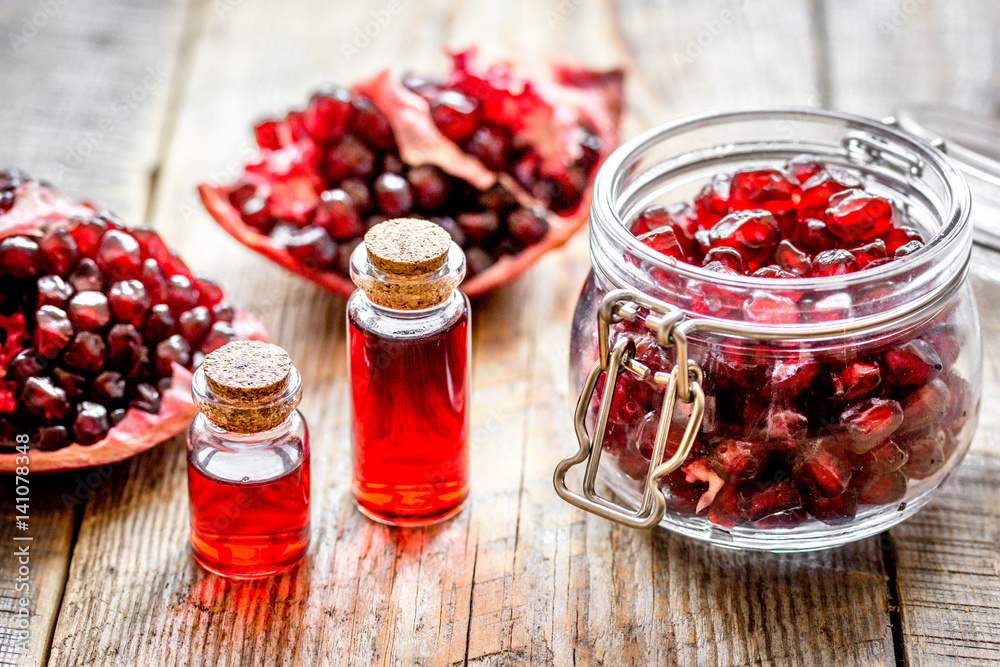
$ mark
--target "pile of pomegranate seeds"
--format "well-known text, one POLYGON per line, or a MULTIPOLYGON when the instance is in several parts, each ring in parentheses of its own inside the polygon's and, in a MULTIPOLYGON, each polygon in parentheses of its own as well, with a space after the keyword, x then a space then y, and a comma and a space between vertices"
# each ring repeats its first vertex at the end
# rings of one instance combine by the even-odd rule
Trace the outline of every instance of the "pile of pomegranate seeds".
MULTIPOLYGON (((587 217, 584 203, 599 162, 616 146, 622 72, 594 72, 570 65, 538 77, 523 76, 502 62, 481 70, 474 69, 470 51, 453 55, 454 69, 446 79, 408 75, 398 83, 384 73, 348 88, 329 86, 316 91, 305 108, 258 124, 254 131, 260 154, 246 166, 244 175, 223 193, 243 225, 234 226, 213 196, 210 186, 202 186, 202 196, 212 215, 238 239, 297 272, 328 287, 351 292, 349 280, 324 280, 323 274, 348 275, 350 254, 370 227, 391 217, 418 217, 438 223, 466 252, 470 277, 483 273, 502 258, 516 256, 546 239, 562 242, 587 217), (554 240, 551 227, 573 226, 554 240)), ((511 276, 524 267, 511 264, 511 276)))
MULTIPOLYGON (((726 528, 748 523, 757 528, 793 527, 811 519, 835 525, 853 519, 861 506, 900 504, 911 480, 923 480, 940 471, 964 437, 962 429, 974 413, 973 392, 955 364, 964 342, 955 322, 955 308, 949 307, 924 326, 900 339, 814 352, 754 341, 722 346, 691 340, 690 354, 704 370, 705 413, 699 437, 683 466, 663 480, 670 512, 704 518, 726 528)), ((858 177, 806 156, 789 161, 783 170, 760 170, 713 178, 693 203, 649 208, 635 220, 631 229, 642 241, 664 255, 729 275, 753 275, 782 279, 804 276, 834 277, 872 267, 919 250, 924 241, 888 200, 865 192, 858 177)), ((661 387, 625 371, 618 378, 604 444, 625 475, 643 481, 648 470, 663 396, 661 387)), ((749 293, 741 308, 721 315, 770 324, 796 323, 804 311, 840 317, 850 313, 851 301, 843 292, 806 304, 810 296, 779 290, 749 293)), ((636 341, 636 358, 655 372, 669 373, 675 363, 672 350, 661 348, 644 325, 624 321, 614 325, 614 336, 629 335, 636 341)), ((731 295, 708 284, 686 302, 694 311, 720 313, 714 304, 731 295)), ((685 420, 671 427, 665 459, 676 451, 685 420)), ((596 415, 603 375, 591 407, 591 416, 596 415)))
POLYGON ((15 170, 0 170, 0 198, 4 203, 0 227, 0 443, 12 447, 17 434, 28 434, 32 447, 50 451, 75 443, 88 446, 100 441, 134 409, 148 414, 143 423, 152 429, 161 413, 161 399, 174 382, 175 364, 190 371, 205 354, 238 337, 233 322, 238 313, 211 279, 193 274, 151 228, 128 228, 114 215, 67 201, 61 194, 15 170))
POLYGON ((762 169, 714 177, 696 197, 693 205, 653 206, 642 212, 631 225, 632 232, 647 245, 676 260, 723 272, 774 278, 821 277, 842 275, 881 265, 919 250, 925 242, 917 230, 907 225, 904 215, 889 200, 864 190, 860 176, 805 155, 790 160, 782 169, 762 169))

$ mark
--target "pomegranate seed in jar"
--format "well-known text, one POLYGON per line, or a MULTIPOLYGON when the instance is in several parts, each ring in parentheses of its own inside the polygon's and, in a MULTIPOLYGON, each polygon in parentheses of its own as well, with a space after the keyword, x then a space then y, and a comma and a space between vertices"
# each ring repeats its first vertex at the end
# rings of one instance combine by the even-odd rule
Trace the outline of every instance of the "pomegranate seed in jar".
POLYGON ((772 169, 738 172, 731 178, 729 204, 733 210, 764 209, 773 214, 783 213, 798 205, 802 193, 798 185, 790 182, 782 172, 772 169))

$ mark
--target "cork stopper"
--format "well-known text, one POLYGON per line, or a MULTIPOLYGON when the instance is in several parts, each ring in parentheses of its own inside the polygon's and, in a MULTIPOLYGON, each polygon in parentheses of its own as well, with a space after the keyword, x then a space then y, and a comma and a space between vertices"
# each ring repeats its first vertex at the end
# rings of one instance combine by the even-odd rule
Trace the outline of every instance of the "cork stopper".
POLYGON ((404 310, 416 310, 430 307, 445 301, 465 276, 464 256, 449 234, 440 226, 427 220, 401 218, 386 221, 374 226, 365 234, 363 246, 358 247, 351 259, 351 275, 355 282, 374 303, 389 308, 404 310))
POLYGON ((287 353, 278 346, 258 341, 234 341, 207 355, 196 377, 204 383, 205 392, 195 392, 199 408, 211 422, 229 431, 247 433, 268 430, 284 421, 297 404, 297 392, 290 392, 289 382, 295 370, 287 353))
POLYGON ((432 272, 443 265, 451 245, 452 238, 442 227, 430 221, 410 218, 403 218, 384 221, 374 226, 365 235, 364 239, 369 259, 378 269, 386 273, 398 276, 416 276, 432 272))

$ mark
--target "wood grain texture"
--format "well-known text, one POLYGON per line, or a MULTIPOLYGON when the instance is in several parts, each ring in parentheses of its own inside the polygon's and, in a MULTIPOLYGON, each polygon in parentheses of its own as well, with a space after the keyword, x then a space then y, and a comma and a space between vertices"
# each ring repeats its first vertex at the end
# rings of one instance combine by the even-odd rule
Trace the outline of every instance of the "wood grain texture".
MULTIPOLYGON (((5 90, 5 102, 0 107, 0 166, 19 166, 38 178, 50 179, 74 195, 92 197, 136 221, 144 214, 149 192, 150 173, 159 159, 160 129, 165 119, 171 81, 174 75, 186 2, 115 2, 77 0, 73 2, 5 3, 0 9, 0 89, 5 90)), ((13 478, 4 477, 0 497, 4 509, 0 535, 4 558, 0 558, 0 664, 45 665, 65 582, 77 519, 90 493, 101 486, 115 466, 63 474, 30 477, 30 528, 25 534, 15 530, 13 478), (16 599, 22 594, 14 590, 19 562, 11 556, 23 542, 13 542, 14 533, 32 535, 30 568, 31 618, 30 655, 15 655, 11 634, 16 599)))
MULTIPOLYGON (((312 541, 307 561, 286 575, 263 582, 229 582, 198 569, 187 546, 187 497, 183 438, 175 439, 112 470, 86 504, 67 577, 65 571, 72 525, 61 512, 49 542, 56 557, 39 568, 53 621, 62 579, 67 578, 49 657, 51 665, 602 664, 923 664, 985 662, 998 650, 998 452, 990 437, 1000 413, 987 406, 975 451, 934 502, 883 542, 876 538, 831 551, 799 556, 748 554, 710 548, 664 532, 635 533, 579 512, 558 499, 551 486, 552 467, 573 448, 567 366, 572 307, 589 266, 586 235, 544 258, 516 283, 474 303, 473 489, 467 510, 444 526, 402 532, 371 523, 354 510, 350 497, 350 448, 344 345, 344 302, 261 260, 219 230, 197 203, 193 185, 199 180, 230 181, 250 151, 252 121, 303 102, 320 81, 345 81, 390 63, 398 70, 443 68, 442 47, 478 44, 486 57, 539 49, 599 66, 630 65, 628 133, 693 111, 763 104, 818 104, 831 97, 838 106, 876 113, 890 101, 886 86, 932 99, 953 93, 989 109, 989 74, 981 70, 930 86, 920 69, 893 70, 912 84, 866 75, 866 60, 946 57, 991 54, 990 18, 973 27, 986 0, 912 0, 955 34, 928 40, 930 55, 908 55, 922 33, 884 35, 866 28, 849 35, 850 12, 876 12, 855 2, 560 0, 484 3, 456 0, 402 1, 400 13, 356 52, 344 48, 384 5, 303 0, 278 7, 263 0, 201 0, 183 20, 174 17, 163 30, 181 56, 182 81, 158 102, 175 110, 169 117, 142 118, 159 132, 133 171, 123 172, 108 197, 137 222, 147 217, 196 269, 216 275, 232 298, 257 313, 304 374, 303 412, 312 429, 312 541), (902 605, 894 647, 892 599, 902 605), (857 53, 831 43, 854 38, 857 53)), ((976 279, 990 341, 1000 336, 1000 292, 984 278, 976 279)), ((1000 387, 999 357, 987 347, 987 387, 1000 387)), ((39 123, 38 137, 64 121, 54 112, 39 123)), ((25 64, 3 75, 25 81, 34 70, 25 64)), ((19 112, 2 111, 12 128, 27 123, 19 112)), ((108 139, 108 166, 119 150, 108 139)), ((85 168, 88 179, 105 173, 85 168)))

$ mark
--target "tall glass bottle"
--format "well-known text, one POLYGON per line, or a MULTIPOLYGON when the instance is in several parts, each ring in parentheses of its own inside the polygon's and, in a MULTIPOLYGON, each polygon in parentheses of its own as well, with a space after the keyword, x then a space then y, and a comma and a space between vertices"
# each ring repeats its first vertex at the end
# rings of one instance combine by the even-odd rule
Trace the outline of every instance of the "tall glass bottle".
POLYGON ((308 428, 297 408, 301 395, 301 377, 282 348, 257 341, 239 341, 228 344, 207 356, 192 378, 193 395, 200 411, 193 419, 188 434, 188 479, 191 527, 190 536, 195 560, 208 570, 231 578, 252 578, 272 575, 292 567, 305 553, 309 539, 310 458, 308 428))
POLYGON ((458 287, 465 275, 465 255, 440 226, 420 219, 389 220, 373 227, 351 257, 351 276, 359 287, 348 301, 348 336, 354 461, 352 490, 359 510, 374 520, 393 525, 416 526, 446 520, 460 511, 468 495, 469 467, 470 305, 458 287))

